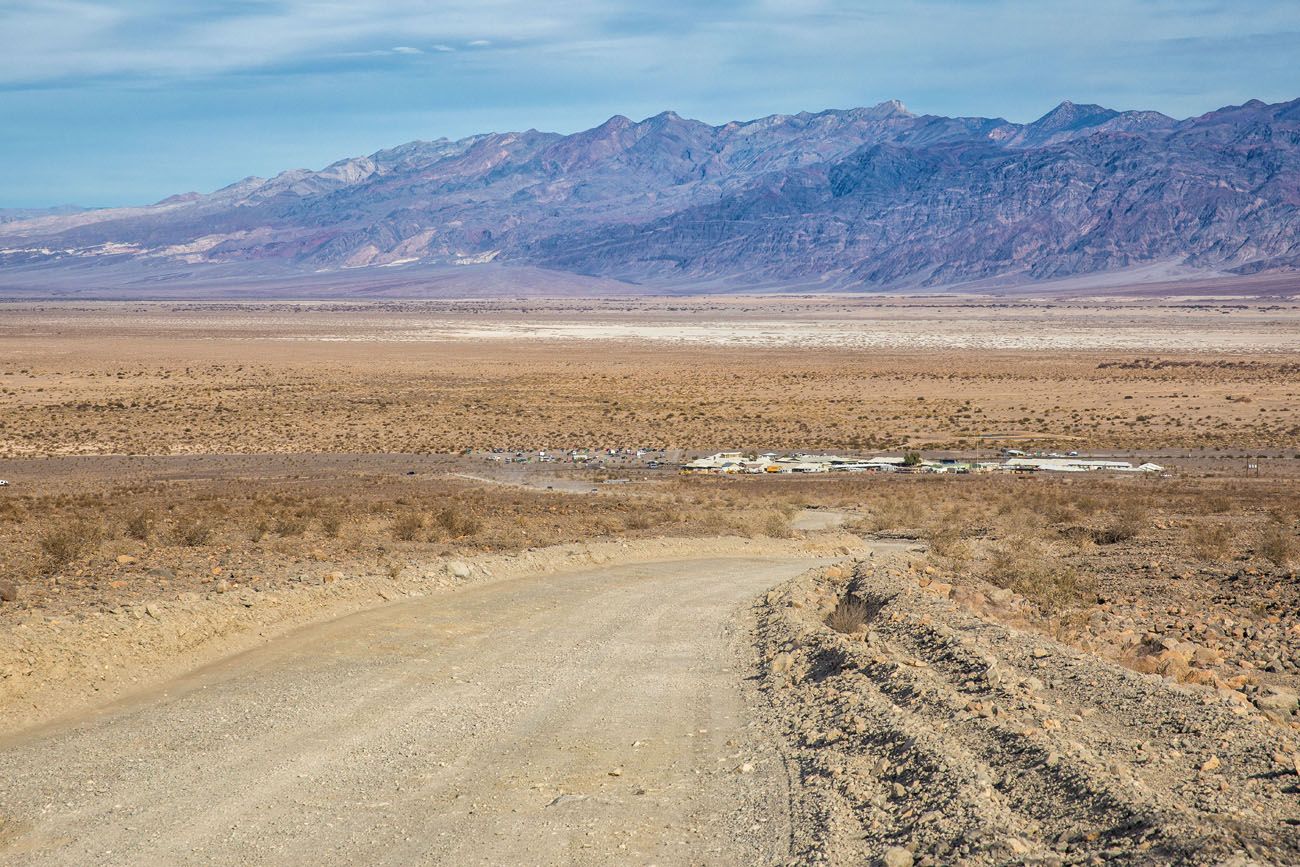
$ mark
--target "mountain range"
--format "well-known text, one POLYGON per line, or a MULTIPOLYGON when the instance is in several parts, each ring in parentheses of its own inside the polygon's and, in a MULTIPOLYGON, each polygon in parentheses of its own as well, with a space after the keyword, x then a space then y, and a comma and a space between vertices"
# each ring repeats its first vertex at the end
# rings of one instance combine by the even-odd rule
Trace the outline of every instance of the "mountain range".
POLYGON ((916 115, 894 100, 870 108, 781 115, 714 126, 667 112, 636 122, 619 116, 571 136, 533 130, 410 143, 314 170, 296 169, 268 179, 250 177, 209 194, 184 193, 146 207, 0 212, 0 287, 11 293, 25 288, 148 287, 150 292, 216 277, 229 283, 275 275, 360 286, 401 273, 546 273, 551 286, 568 274, 646 290, 662 286, 678 291, 775 287, 862 290, 1004 285, 1152 269, 1187 275, 1242 275, 1300 270, 1300 100, 1270 105, 1256 100, 1180 121, 1152 111, 1122 111, 1065 102, 1028 125, 992 118, 916 115))

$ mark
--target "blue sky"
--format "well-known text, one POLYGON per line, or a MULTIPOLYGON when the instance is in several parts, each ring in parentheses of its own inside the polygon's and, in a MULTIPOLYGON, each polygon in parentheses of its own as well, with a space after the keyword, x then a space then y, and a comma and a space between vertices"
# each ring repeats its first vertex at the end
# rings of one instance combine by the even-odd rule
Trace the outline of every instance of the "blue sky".
POLYGON ((74 203, 91 206, 143 203, 188 190, 208 191, 248 175, 311 167, 411 140, 531 127, 568 132, 593 126, 616 112, 639 119, 667 109, 712 122, 901 99, 916 112, 1034 119, 1065 98, 1122 108, 1152 108, 1183 117, 1257 97, 1271 102, 1300 97, 1300 2, 1291 0, 1091 0, 1085 3, 1020 0, 576 0, 447 0, 441 3, 406 0, 3 0, 0 4, 0 208, 74 203))

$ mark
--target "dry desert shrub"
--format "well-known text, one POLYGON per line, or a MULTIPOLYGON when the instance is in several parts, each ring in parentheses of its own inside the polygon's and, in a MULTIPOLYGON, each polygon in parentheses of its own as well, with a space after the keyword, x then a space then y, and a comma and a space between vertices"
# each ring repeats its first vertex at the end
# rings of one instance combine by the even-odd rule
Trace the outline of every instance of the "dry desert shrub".
POLYGON ((627 515, 622 521, 624 529, 633 530, 645 530, 655 525, 654 515, 645 510, 634 510, 631 514, 627 515))
POLYGON ((1214 492, 1216 493, 1205 494, 1199 499, 1200 510, 1202 514, 1210 515, 1215 514, 1225 514, 1230 512, 1236 507, 1236 502, 1227 492, 1214 492))
POLYGON ((1047 523, 1047 519, 1041 510, 1028 504, 1022 499, 1013 496, 1005 499, 991 513, 988 519, 998 535, 1004 537, 1020 536, 1033 537, 1042 535, 1047 523))
POLYGON ((888 496, 873 506, 871 513, 871 525, 874 530, 879 531, 917 528, 924 523, 924 509, 914 494, 898 495, 896 491, 894 496, 888 496))
POLYGON ((985 577, 991 584, 1010 589, 1034 602, 1046 610, 1056 610, 1073 606, 1084 601, 1095 592, 1095 586, 1073 566, 1065 561, 1047 544, 1036 538, 1023 538, 1001 542, 994 547, 985 568, 985 577))
POLYGON ((155 522, 155 514, 151 511, 144 508, 131 514, 126 520, 124 530, 127 536, 138 541, 148 541, 155 522))
POLYGON ((1116 509, 1104 527, 1094 531, 1093 538, 1099 544, 1105 545, 1118 544, 1136 538, 1149 523, 1149 512, 1145 506, 1136 502, 1127 502, 1116 509))
POLYGON ((1294 530, 1281 522, 1272 521, 1260 530, 1255 547, 1260 556, 1278 566, 1285 567, 1300 559, 1300 540, 1294 530))
POLYGON ((86 522, 79 521, 72 524, 50 528, 40 535, 38 543, 44 567, 50 571, 62 568, 86 555, 97 542, 99 537, 98 530, 86 522))
POLYGON ((395 541, 414 541, 424 527, 424 518, 420 513, 413 511, 405 511, 394 518, 390 526, 390 533, 395 541))
POLYGON ((968 560, 972 554, 970 546, 966 539, 967 528, 951 517, 941 522, 928 533, 928 539, 931 553, 943 558, 954 560, 968 560))
POLYGON ((176 521, 171 533, 172 540, 176 545, 184 547, 200 547, 206 544, 212 536, 213 529, 211 524, 203 518, 195 516, 184 516, 176 521))
POLYGON ((790 518, 781 512, 772 512, 767 515, 763 525, 763 535, 772 538, 789 538, 793 535, 790 518))
POLYGON ((1231 527, 1223 523, 1206 520, 1199 520, 1189 525, 1186 531, 1186 538, 1189 548, 1197 558, 1207 561, 1223 561, 1231 558, 1234 534, 1231 527))
POLYGON ((869 607, 864 603, 851 597, 846 597, 841 599, 827 617, 826 624, 834 631, 845 634, 851 634, 862 630, 868 622, 871 613, 869 607))
POLYGON ((459 538, 473 536, 482 530, 483 523, 479 518, 461 508, 449 505, 439 510, 434 519, 434 525, 448 537, 459 538))
POLYGON ((343 517, 342 512, 336 509, 326 509, 319 514, 317 518, 322 534, 327 538, 333 539, 338 537, 343 523, 343 517))
POLYGON ((298 537, 304 535, 308 526, 307 519, 300 514, 292 513, 281 513, 276 519, 274 526, 275 533, 282 537, 298 537))

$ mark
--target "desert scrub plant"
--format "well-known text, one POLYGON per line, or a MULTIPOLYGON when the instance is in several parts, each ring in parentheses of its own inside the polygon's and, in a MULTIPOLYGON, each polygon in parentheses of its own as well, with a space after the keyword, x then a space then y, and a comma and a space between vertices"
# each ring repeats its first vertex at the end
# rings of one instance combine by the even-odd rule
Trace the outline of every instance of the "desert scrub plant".
POLYGON ((652 528, 655 524, 652 516, 647 510, 635 510, 624 519, 626 529, 631 530, 644 530, 652 528))
POLYGON ((996 586, 1010 589, 1035 603, 1045 610, 1053 611, 1079 604, 1095 593, 1094 583, 1053 552, 1050 547, 1037 539, 1018 539, 1001 543, 994 547, 985 567, 985 579, 996 586))
POLYGON ((945 521, 930 531, 928 536, 930 551, 939 557, 957 560, 967 560, 971 555, 971 550, 964 537, 965 533, 963 527, 955 523, 945 521))
POLYGON ((333 509, 323 511, 318 517, 318 520, 322 534, 328 538, 337 538, 340 532, 343 522, 343 517, 341 512, 333 509))
POLYGON ((448 506, 440 510, 435 518, 435 523, 447 536, 454 537, 472 536, 482 530, 482 522, 474 515, 463 512, 459 509, 448 506))
POLYGON ((1260 556, 1278 566, 1284 567, 1300 558, 1300 540, 1294 530, 1280 522, 1272 521, 1260 530, 1255 545, 1256 551, 1260 556))
POLYGON ((1104 527, 1094 531, 1093 538, 1098 544, 1107 545, 1122 543, 1136 538, 1148 524, 1148 513, 1145 507, 1137 503, 1126 503, 1119 507, 1104 527))
POLYGON ((390 526, 390 532, 394 540, 401 541, 414 541, 424 527, 424 517, 416 511, 405 511, 395 517, 390 526))
POLYGON ((847 596, 840 599, 825 620, 828 627, 837 632, 844 634, 850 634, 860 631, 865 628, 872 614, 871 609, 867 604, 851 596, 847 596))
POLYGON ((790 538, 793 534, 790 518, 780 512, 773 512, 768 514, 763 526, 763 535, 772 538, 790 538))
POLYGON ((276 519, 274 529, 277 535, 284 537, 296 537, 304 535, 307 529, 308 523, 306 519, 297 513, 281 513, 276 519))
POLYGON ((124 530, 127 536, 138 541, 147 541, 151 535, 155 520, 154 512, 143 509, 135 512, 128 517, 124 526, 124 530))
POLYGON ((76 522, 72 524, 51 528, 40 535, 38 542, 44 567, 50 571, 60 569, 85 555, 98 540, 98 530, 84 522, 76 522))
POLYGON ((175 544, 185 547, 201 547, 209 541, 212 533, 212 526, 204 519, 194 516, 183 516, 177 520, 172 529, 171 538, 175 544))
POLYGON ((1234 534, 1229 526, 1219 522, 1201 520, 1188 525, 1186 532, 1186 539, 1189 547, 1198 559, 1206 561, 1222 561, 1230 559, 1234 534))
POLYGON ((871 523, 874 530, 881 531, 896 529, 913 529, 923 524, 924 510, 914 497, 890 496, 871 509, 871 523))

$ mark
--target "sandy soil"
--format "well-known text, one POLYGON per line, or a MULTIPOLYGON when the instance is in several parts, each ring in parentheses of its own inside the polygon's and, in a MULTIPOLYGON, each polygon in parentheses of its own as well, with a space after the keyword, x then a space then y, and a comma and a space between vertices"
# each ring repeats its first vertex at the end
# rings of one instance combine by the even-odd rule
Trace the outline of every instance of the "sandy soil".
POLYGON ((1081 450, 1179 448, 1294 449, 1300 433, 1300 308, 1292 304, 1036 304, 794 299, 730 299, 721 301, 594 302, 334 305, 10 305, 0 319, 0 458, 74 454, 368 453, 449 453, 466 448, 549 449, 637 446, 683 449, 880 449, 910 446, 994 449, 1008 443, 1081 450))

